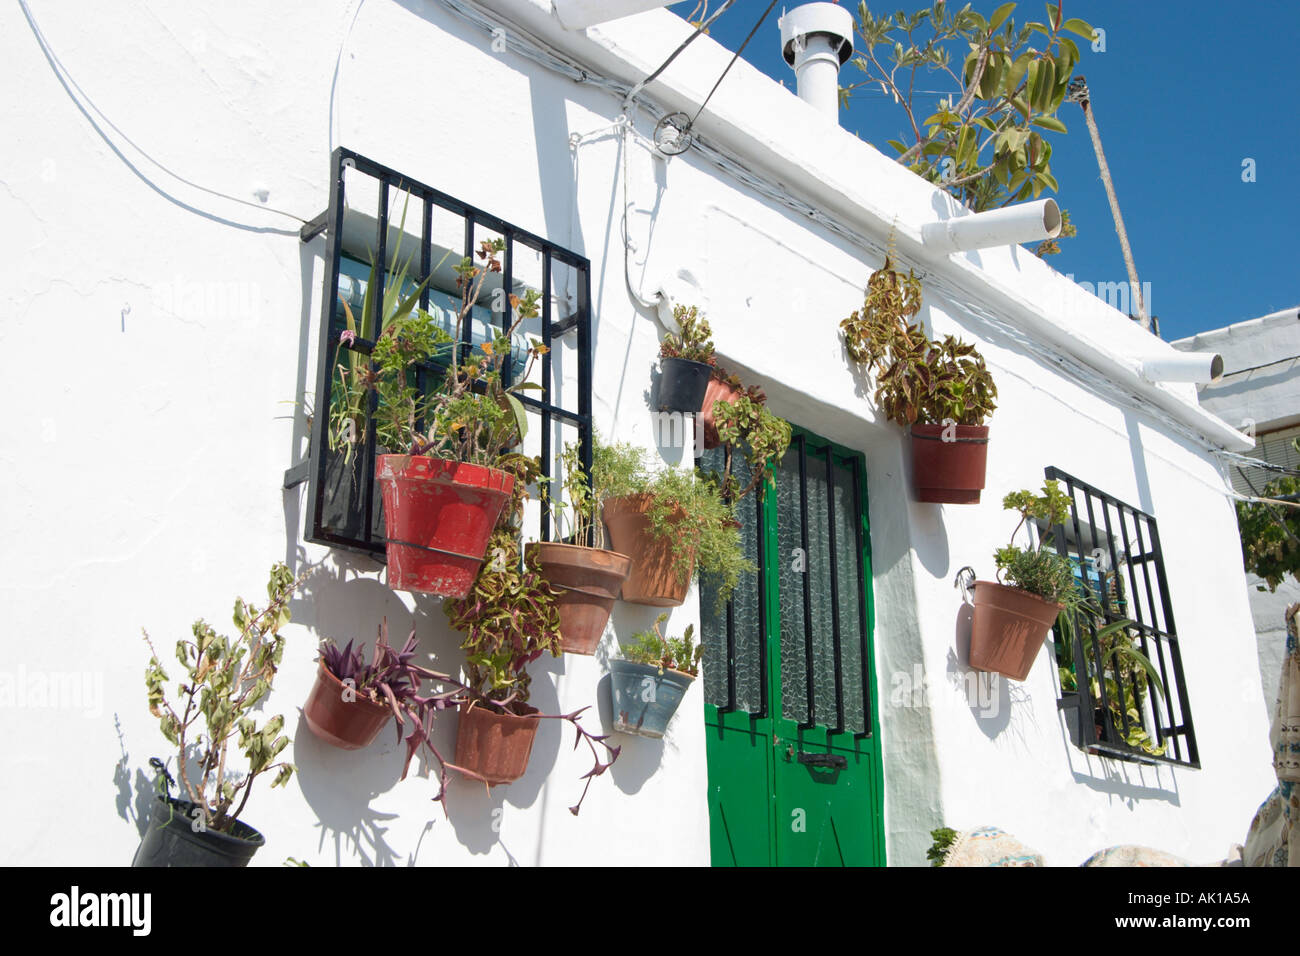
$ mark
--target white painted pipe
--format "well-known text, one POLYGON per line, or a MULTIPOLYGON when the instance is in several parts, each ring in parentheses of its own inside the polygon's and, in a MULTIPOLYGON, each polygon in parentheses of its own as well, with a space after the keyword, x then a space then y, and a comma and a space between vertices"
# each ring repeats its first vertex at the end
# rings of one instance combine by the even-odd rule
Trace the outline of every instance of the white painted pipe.
POLYGON ((665 7, 676 0, 552 0, 552 9, 564 28, 570 30, 576 30, 658 8, 665 7))
POLYGON ((1049 198, 927 224, 922 227, 922 238, 926 247, 944 253, 966 250, 996 247, 1055 238, 1061 234, 1062 221, 1059 208, 1054 200, 1049 198))
POLYGON ((1190 382, 1198 384, 1212 384, 1220 381, 1224 373, 1224 363, 1220 354, 1205 352, 1199 353, 1179 352, 1174 354, 1143 358, 1141 367, 1143 376, 1153 382, 1190 382))
POLYGON ((798 97, 838 122, 839 102, 838 72, 852 54, 853 18, 850 12, 834 3, 819 2, 802 5, 783 15, 779 22, 784 60, 795 70, 798 97))

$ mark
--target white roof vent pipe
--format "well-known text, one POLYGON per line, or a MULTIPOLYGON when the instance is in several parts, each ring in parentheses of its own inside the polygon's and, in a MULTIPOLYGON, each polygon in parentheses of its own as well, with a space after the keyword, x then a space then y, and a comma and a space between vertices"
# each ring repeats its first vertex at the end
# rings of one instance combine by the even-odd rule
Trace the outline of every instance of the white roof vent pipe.
POLYGON ((564 28, 570 30, 579 30, 591 26, 667 6, 676 0, 552 0, 552 9, 564 28))
POLYGON ((1142 359, 1142 375, 1152 382, 1189 382, 1199 384, 1214 384, 1222 379, 1224 372, 1224 363, 1220 354, 1205 352, 1201 353, 1180 352, 1173 354, 1142 359))
POLYGON ((1056 238, 1061 234, 1062 221, 1058 204, 1050 198, 926 224, 922 227, 922 239, 926 247, 942 253, 1002 246, 1056 238))
POLYGON ((784 14, 779 22, 784 60, 795 70, 798 96, 838 123, 839 105, 838 69, 852 56, 853 17, 850 12, 834 3, 817 2, 802 5, 784 14))

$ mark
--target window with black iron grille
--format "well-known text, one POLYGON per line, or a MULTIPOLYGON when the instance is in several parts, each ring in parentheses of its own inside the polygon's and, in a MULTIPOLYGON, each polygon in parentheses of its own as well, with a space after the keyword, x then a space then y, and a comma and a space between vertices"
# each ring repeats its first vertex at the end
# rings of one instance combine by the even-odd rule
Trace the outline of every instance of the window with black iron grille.
MULTIPOLYGON (((325 283, 320 324, 317 381, 308 460, 287 471, 285 488, 309 480, 306 540, 385 557, 382 503, 375 481, 376 429, 370 420, 352 455, 330 445, 330 420, 340 386, 336 368, 347 349, 367 357, 382 330, 384 285, 401 280, 403 297, 422 286, 418 306, 443 321, 448 332, 455 332, 454 316, 462 303, 454 269, 464 257, 472 257, 483 240, 501 240, 501 273, 490 274, 461 329, 461 341, 471 350, 508 331, 514 319, 508 298, 532 289, 540 293, 540 315, 516 330, 510 356, 525 354, 527 339, 539 339, 549 350, 529 373, 540 389, 516 394, 534 419, 522 451, 541 458, 543 475, 552 475, 555 457, 565 443, 577 441, 584 469, 591 464, 591 313, 590 266, 588 259, 351 151, 340 148, 332 153, 330 209, 302 227, 302 241, 326 234, 325 283), (345 302, 359 323, 374 334, 339 342, 347 323, 345 302), (361 313, 368 282, 373 282, 369 323, 361 313)), ((418 369, 415 385, 426 394, 443 383, 447 367, 434 361, 418 369)), ((507 381, 523 373, 527 364, 508 357, 501 371, 507 381)), ((543 502, 540 513, 539 540, 550 540, 551 523, 543 502)))
POLYGON ((1050 530, 1056 551, 1070 557, 1080 593, 1098 615, 1084 611, 1059 617, 1053 633, 1061 692, 1059 704, 1066 717, 1075 744, 1088 751, 1122 759, 1200 767, 1176 627, 1155 518, 1053 467, 1046 468, 1046 478, 1058 480, 1072 501, 1069 521, 1050 530), (1120 629, 1107 629, 1107 625, 1129 621, 1120 629))

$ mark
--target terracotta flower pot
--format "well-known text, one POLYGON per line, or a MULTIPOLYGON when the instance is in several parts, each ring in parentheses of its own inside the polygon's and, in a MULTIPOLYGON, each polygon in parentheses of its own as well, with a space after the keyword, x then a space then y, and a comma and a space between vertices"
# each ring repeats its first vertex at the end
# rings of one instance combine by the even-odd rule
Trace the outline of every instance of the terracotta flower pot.
POLYGON ((717 401, 734 401, 742 391, 714 374, 710 379, 706 390, 700 414, 703 426, 703 439, 704 449, 718 448, 721 442, 713 416, 713 407, 717 401))
POLYGON ((537 709, 524 704, 514 705, 525 711, 526 715, 502 714, 480 703, 461 705, 457 736, 455 764, 477 774, 492 784, 510 783, 520 778, 526 771, 538 726, 537 709))
POLYGON ((376 458, 376 477, 381 485, 387 543, 388 583, 392 589, 424 592, 457 599, 467 595, 483 562, 490 534, 513 488, 514 477, 504 471, 477 465, 422 456, 382 455, 376 458))
POLYGON ((976 581, 974 589, 974 605, 969 656, 969 665, 976 670, 1000 673, 1009 678, 1020 681, 1026 678, 1050 628, 1065 605, 1052 602, 1020 589, 989 581, 976 581))
MULTIPOLYGON (((660 607, 676 607, 684 603, 692 573, 682 578, 673 570, 672 537, 657 538, 651 534, 646 512, 654 499, 648 493, 606 500, 603 509, 603 517, 610 533, 611 544, 616 550, 629 556, 632 564, 629 576, 622 585, 622 599, 627 602, 660 607)), ((690 556, 693 574, 695 555, 690 556)))
POLYGON ((567 653, 591 655, 599 643, 622 584, 631 569, 631 558, 617 552, 562 543, 542 542, 527 544, 526 555, 537 554, 539 565, 547 582, 561 593, 556 602, 559 608, 562 649, 567 653))
POLYGON ((664 358, 660 360, 661 372, 658 394, 658 406, 660 411, 677 411, 694 415, 698 414, 704 399, 713 368, 709 364, 681 358, 664 358))
POLYGON ((327 667, 323 661, 318 666, 317 678, 304 707, 304 717, 309 727, 318 737, 339 748, 350 750, 361 749, 369 745, 394 715, 387 705, 378 703, 361 694, 352 693, 345 699, 345 693, 348 689, 327 667))
POLYGON ((985 482, 988 436, 988 426, 953 426, 914 424, 911 429, 913 480, 917 500, 921 502, 959 504, 978 504, 985 482))

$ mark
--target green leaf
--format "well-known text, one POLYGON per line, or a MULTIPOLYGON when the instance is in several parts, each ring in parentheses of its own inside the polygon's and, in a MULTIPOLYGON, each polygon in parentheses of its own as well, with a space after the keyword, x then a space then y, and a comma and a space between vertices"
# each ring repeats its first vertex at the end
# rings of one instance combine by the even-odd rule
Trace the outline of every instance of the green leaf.
POLYGON ((1063 23, 1062 29, 1067 30, 1091 42, 1094 34, 1094 29, 1088 22, 1078 18, 1070 18, 1063 23))
POLYGON ((994 12, 989 22, 990 26, 990 31, 996 31, 1015 8, 1016 2, 1008 2, 998 7, 994 12))
POLYGON ((1068 130, 1065 124, 1055 117, 1046 115, 1040 115, 1035 117, 1031 120, 1031 124, 1060 133, 1067 133, 1068 130))
POLYGON ((518 432, 518 441, 522 442, 528 430, 528 420, 526 411, 522 403, 513 395, 506 392, 504 396, 507 401, 510 409, 514 416, 516 425, 518 432))

